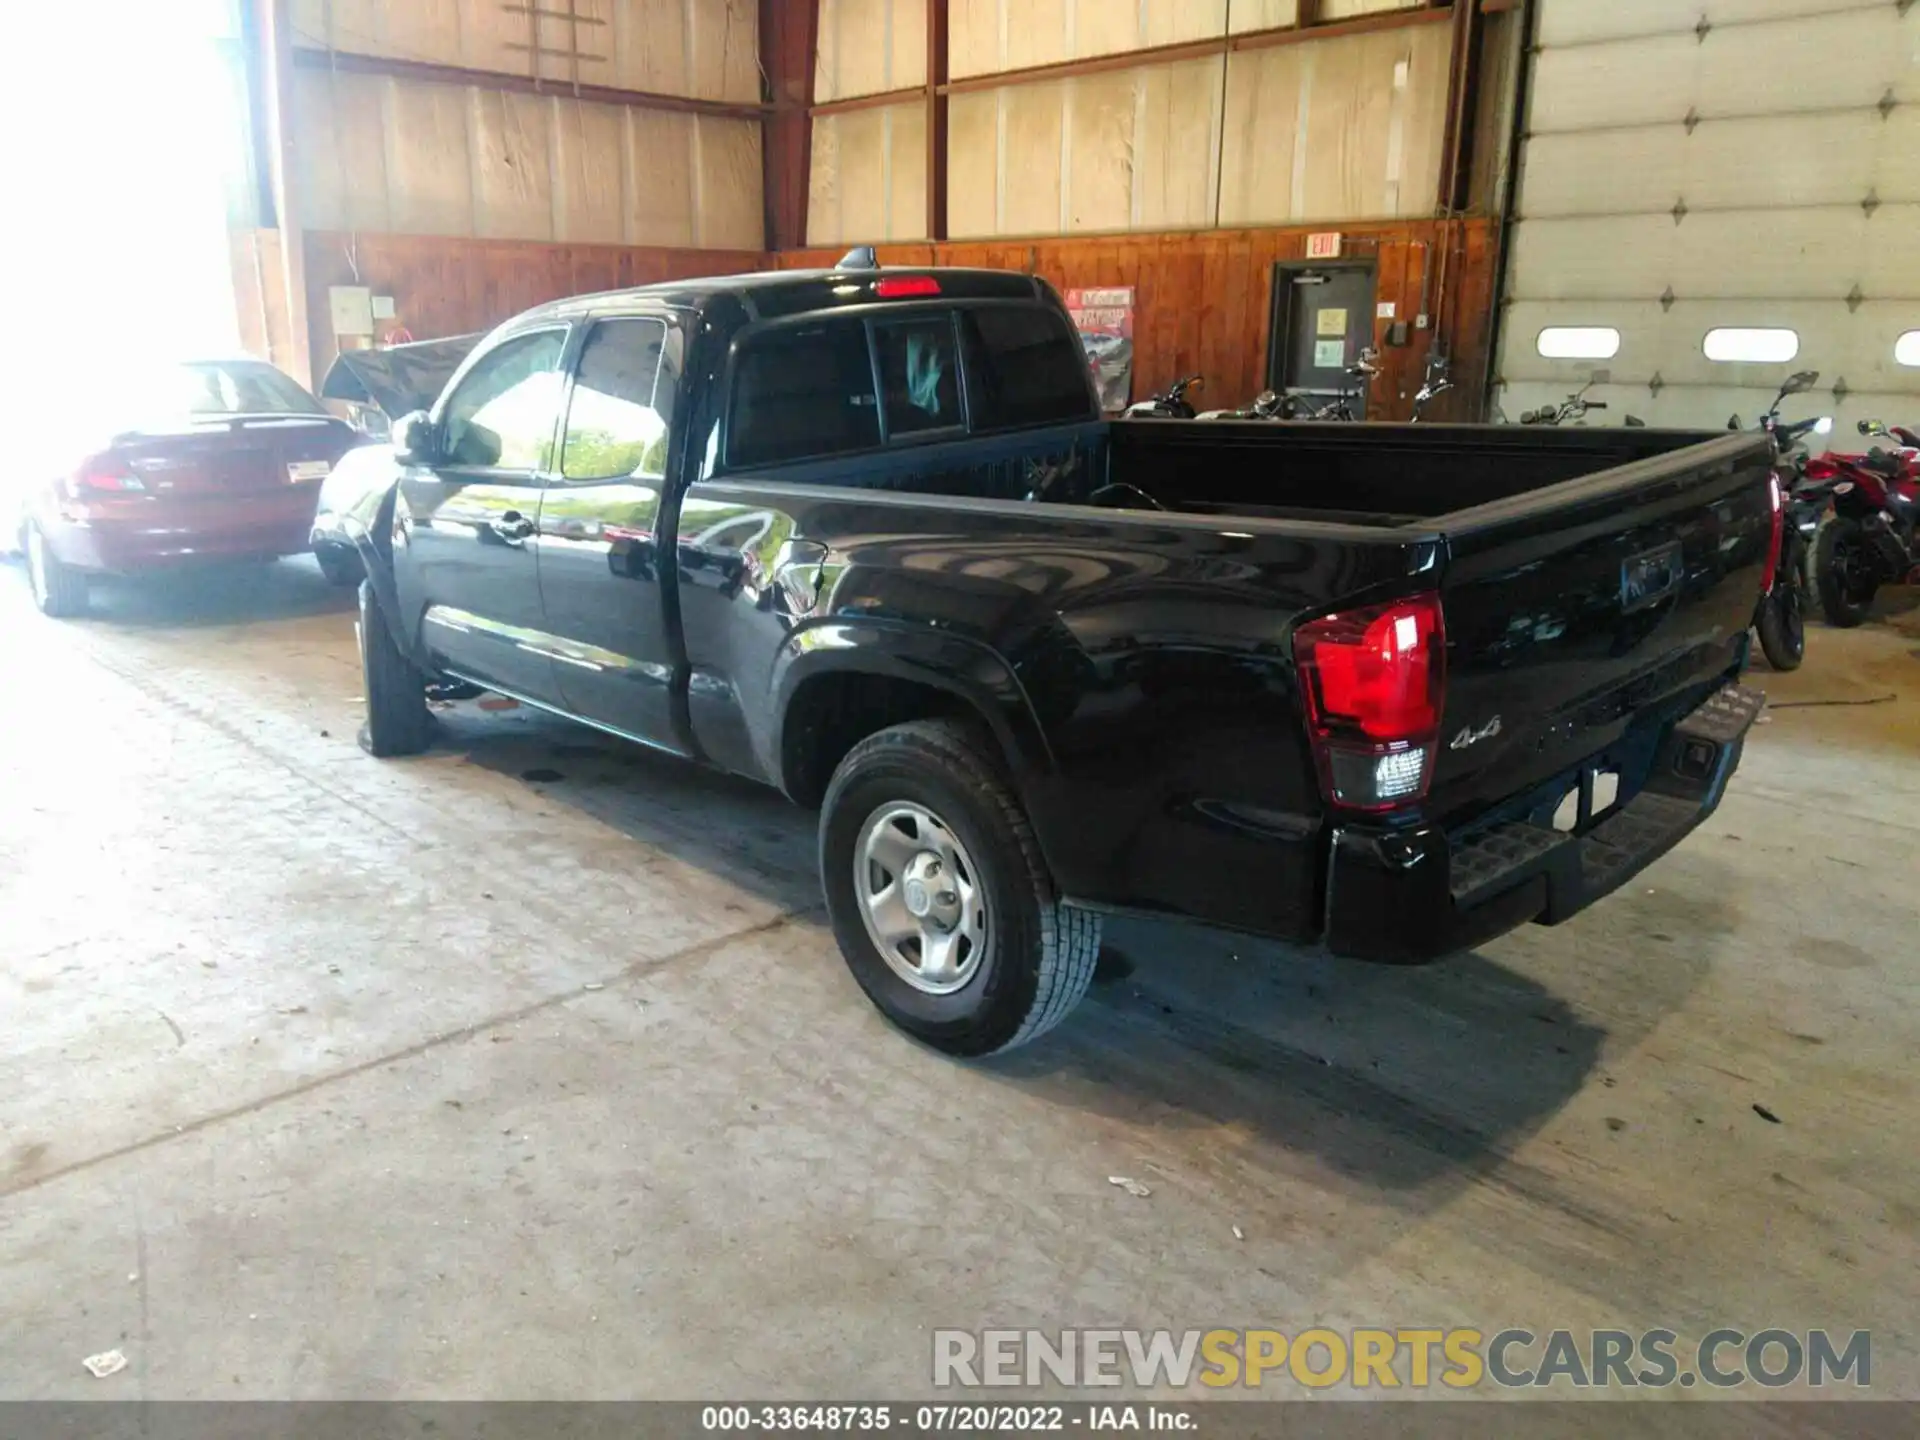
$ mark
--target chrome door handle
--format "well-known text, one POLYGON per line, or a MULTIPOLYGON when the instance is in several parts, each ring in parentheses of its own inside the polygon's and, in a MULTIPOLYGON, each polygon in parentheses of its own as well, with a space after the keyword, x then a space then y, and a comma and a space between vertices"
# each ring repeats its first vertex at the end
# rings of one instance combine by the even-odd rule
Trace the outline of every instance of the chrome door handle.
POLYGON ((532 536, 536 530, 535 522, 516 511, 509 511, 489 522, 489 527, 495 534, 508 541, 520 541, 532 536))

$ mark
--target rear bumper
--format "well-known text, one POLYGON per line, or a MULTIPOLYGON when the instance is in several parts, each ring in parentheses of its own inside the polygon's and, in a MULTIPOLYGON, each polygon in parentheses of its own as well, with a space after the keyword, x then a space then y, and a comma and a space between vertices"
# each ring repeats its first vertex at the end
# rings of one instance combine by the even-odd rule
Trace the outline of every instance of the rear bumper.
POLYGON ((132 573, 226 559, 275 557, 305 552, 313 519, 311 491, 303 500, 296 493, 200 514, 191 512, 91 519, 83 522, 58 519, 41 522, 49 547, 61 562, 88 571, 132 573))
POLYGON ((1675 723, 1660 737, 1644 787, 1582 836, 1560 833, 1531 815, 1452 835, 1439 827, 1397 832, 1350 825, 1334 831, 1328 874, 1326 944, 1337 955, 1393 963, 1422 963, 1477 945, 1528 921, 1559 924, 1619 887, 1672 848, 1714 812, 1741 757, 1746 735, 1764 707, 1764 695, 1730 683, 1675 723))

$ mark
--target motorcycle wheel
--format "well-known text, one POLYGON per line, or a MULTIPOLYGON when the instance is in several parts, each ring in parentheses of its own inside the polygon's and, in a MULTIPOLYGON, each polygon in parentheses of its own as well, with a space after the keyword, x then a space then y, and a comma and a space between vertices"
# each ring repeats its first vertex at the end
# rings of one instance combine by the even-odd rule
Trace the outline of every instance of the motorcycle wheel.
POLYGON ((1803 604, 1799 587, 1791 577, 1783 577, 1761 602, 1755 625, 1762 649, 1772 669, 1777 672, 1791 671, 1800 667, 1805 657, 1805 630, 1803 604))
POLYGON ((1836 516, 1822 528, 1817 545, 1816 577, 1823 610, 1829 623, 1839 628, 1856 628, 1869 618, 1878 583, 1873 576, 1862 527, 1857 520, 1836 516))

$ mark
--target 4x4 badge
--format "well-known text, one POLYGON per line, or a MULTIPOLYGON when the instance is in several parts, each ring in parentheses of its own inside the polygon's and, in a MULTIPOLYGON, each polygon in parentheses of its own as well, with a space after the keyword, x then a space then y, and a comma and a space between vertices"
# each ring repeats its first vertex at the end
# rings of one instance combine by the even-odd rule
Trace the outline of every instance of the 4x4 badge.
POLYGON ((1498 736, 1502 729, 1502 719, 1497 715, 1485 725, 1477 729, 1470 725, 1464 728, 1455 736, 1450 745, 1450 749, 1457 751, 1464 750, 1482 741, 1498 736))

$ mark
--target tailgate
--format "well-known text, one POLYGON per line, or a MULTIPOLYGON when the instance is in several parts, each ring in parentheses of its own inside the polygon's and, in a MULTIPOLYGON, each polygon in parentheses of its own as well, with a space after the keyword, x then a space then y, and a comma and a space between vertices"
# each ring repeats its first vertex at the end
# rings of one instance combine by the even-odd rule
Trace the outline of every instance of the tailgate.
POLYGON ((1621 467, 1439 518, 1450 552, 1442 587, 1447 639, 1446 699, 1428 809, 1451 824, 1538 786, 1621 741, 1635 718, 1697 702, 1709 685, 1737 665, 1756 604, 1772 536, 1771 443, 1759 432, 1717 438, 1621 467))

